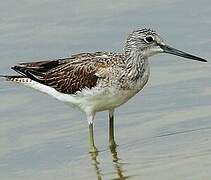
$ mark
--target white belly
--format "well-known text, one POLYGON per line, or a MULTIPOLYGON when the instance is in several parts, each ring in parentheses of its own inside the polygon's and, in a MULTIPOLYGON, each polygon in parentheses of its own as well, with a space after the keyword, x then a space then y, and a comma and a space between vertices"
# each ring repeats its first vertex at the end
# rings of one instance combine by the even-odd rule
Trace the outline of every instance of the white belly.
POLYGON ((79 96, 75 98, 77 98, 79 103, 78 106, 82 110, 86 112, 89 111, 96 112, 114 109, 115 108, 125 103, 131 98, 135 95, 144 87, 148 80, 149 76, 149 68, 144 74, 140 80, 131 87, 133 88, 127 89, 120 89, 112 87, 105 89, 100 89, 94 88, 90 90, 86 90, 81 92, 82 96, 81 97, 79 96))
POLYGON ((80 102, 78 105, 82 110, 87 111, 91 111, 96 112, 103 111, 116 108, 117 107, 118 107, 126 102, 137 93, 133 90, 123 90, 121 91, 116 92, 102 93, 104 92, 91 96, 87 96, 80 99, 80 97, 78 97, 78 102, 80 102))

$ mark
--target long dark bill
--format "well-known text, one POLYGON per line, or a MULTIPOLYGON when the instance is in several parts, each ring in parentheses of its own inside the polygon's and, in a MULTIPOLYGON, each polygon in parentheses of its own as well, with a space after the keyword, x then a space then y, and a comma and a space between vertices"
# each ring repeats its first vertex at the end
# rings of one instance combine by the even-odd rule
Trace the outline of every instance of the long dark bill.
POLYGON ((166 45, 160 45, 160 46, 164 51, 164 53, 167 53, 172 54, 178 56, 180 56, 186 58, 195 60, 203 62, 207 62, 207 60, 201 58, 187 53, 176 49, 166 45))

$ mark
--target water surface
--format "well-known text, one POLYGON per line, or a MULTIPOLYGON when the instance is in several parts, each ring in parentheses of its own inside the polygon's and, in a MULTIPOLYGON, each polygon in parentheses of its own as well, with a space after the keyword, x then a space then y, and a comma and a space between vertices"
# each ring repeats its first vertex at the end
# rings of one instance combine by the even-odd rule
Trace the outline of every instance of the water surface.
MULTIPOLYGON (((96 143, 100 151, 97 156, 88 154, 87 135, 88 131, 86 119, 83 114, 44 94, 24 87, 2 82, 0 84, 0 179, 9 180, 50 180, 57 179, 61 180, 78 179, 140 179, 149 180, 156 179, 165 180, 182 179, 187 180, 210 179, 211 157, 211 78, 210 63, 201 63, 184 59, 169 55, 160 55, 151 59, 151 76, 148 84, 143 91, 116 111, 116 138, 119 145, 112 153, 108 147, 107 132, 107 113, 100 113, 96 116, 95 129, 96 143)), ((91 52, 104 50, 108 51, 121 52, 127 34, 135 28, 150 27, 158 31, 169 44, 178 48, 211 60, 210 48, 211 44, 211 2, 207 0, 197 1, 174 0, 142 1, 137 0, 116 2, 110 1, 80 1, 75 2, 64 0, 15 1, 1 1, 0 14, 0 73, 11 73, 10 66, 17 63, 43 59, 51 59, 65 57, 78 52, 91 52)))

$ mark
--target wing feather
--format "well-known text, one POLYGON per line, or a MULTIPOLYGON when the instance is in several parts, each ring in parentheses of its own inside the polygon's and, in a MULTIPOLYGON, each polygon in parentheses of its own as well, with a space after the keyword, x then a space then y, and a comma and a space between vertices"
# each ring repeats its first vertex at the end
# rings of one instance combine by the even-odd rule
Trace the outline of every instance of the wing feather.
POLYGON ((47 85, 55 89, 60 92, 68 94, 74 94, 78 91, 80 91, 85 88, 87 88, 91 89, 91 88, 96 86, 97 84, 98 79, 101 78, 99 73, 98 72, 99 70, 102 71, 102 68, 105 68, 105 64, 102 62, 91 62, 87 61, 86 63, 80 63, 76 64, 72 63, 66 63, 65 65, 59 66, 57 67, 59 68, 53 68, 48 71, 41 71, 43 70, 38 71, 34 68, 18 66, 14 66, 13 69, 27 77, 42 84, 47 85))
POLYGON ((29 78, 40 83, 51 87, 55 89, 60 92, 68 94, 73 94, 86 88, 90 89, 96 86, 100 78, 105 78, 109 74, 109 70, 112 64, 113 66, 116 62, 123 59, 123 56, 112 53, 100 52, 94 53, 82 53, 73 55, 69 58, 60 59, 49 61, 42 61, 27 63, 22 63, 11 68, 24 76, 29 78))

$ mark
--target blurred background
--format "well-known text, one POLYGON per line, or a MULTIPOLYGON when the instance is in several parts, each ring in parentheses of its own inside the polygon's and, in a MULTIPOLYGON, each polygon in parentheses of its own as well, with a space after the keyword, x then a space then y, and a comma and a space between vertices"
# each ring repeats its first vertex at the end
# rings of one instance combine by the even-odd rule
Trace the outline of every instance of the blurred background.
MULTIPOLYGON (((162 54, 151 58, 151 77, 145 89, 134 98, 117 110, 116 115, 116 138, 119 145, 115 153, 111 153, 108 147, 107 118, 107 113, 98 113, 95 122, 95 128, 96 144, 100 151, 98 156, 92 157, 88 152, 88 130, 85 116, 76 109, 72 109, 60 102, 44 94, 25 87, 6 82, 0 82, 0 179, 7 180, 34 180, 101 179, 157 179, 164 180, 183 179, 188 180, 209 179, 211 175, 210 169, 211 165, 211 79, 210 62, 202 63, 181 58, 174 56, 162 54)), ((210 61, 211 57, 211 2, 207 0, 198 1, 194 0, 159 0, 155 1, 151 0, 92 1, 44 0, 10 0, 4 1, 0 0, 0 74, 14 74, 10 67, 19 62, 26 62, 67 57, 74 53, 102 51, 123 52, 124 43, 128 33, 135 29, 146 27, 156 30, 168 44, 174 47, 204 58, 210 61)))

